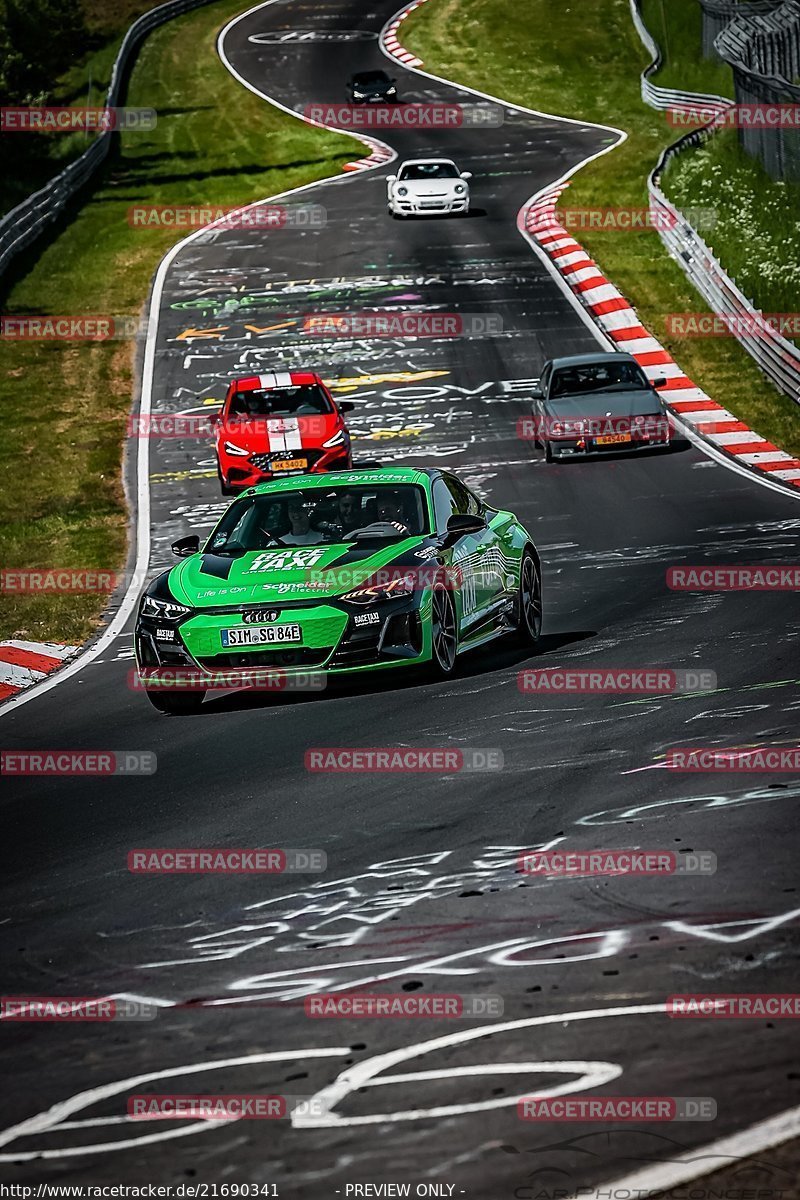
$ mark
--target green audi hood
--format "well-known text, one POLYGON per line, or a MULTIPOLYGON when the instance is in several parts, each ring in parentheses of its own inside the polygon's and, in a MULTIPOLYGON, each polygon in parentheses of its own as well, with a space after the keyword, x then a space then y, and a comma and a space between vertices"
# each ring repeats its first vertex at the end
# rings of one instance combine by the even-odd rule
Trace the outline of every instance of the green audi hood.
POLYGON ((358 586, 377 571, 395 563, 404 569, 420 562, 413 554, 428 539, 416 536, 383 545, 355 543, 276 547, 231 557, 202 552, 185 559, 171 570, 168 577, 169 590, 177 601, 192 607, 229 606, 263 601, 268 603, 315 598, 323 599, 344 593, 358 586))

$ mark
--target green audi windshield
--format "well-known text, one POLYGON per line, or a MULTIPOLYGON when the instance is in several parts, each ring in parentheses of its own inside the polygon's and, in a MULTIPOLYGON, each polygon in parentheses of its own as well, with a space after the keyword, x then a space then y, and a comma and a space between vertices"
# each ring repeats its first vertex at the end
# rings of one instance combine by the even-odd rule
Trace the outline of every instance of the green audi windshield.
POLYGON ((421 536, 429 532, 424 490, 415 485, 367 486, 342 485, 331 489, 316 487, 244 496, 225 513, 205 549, 218 555, 237 555, 276 546, 303 545, 312 546, 345 542, 401 540, 410 536, 421 536))

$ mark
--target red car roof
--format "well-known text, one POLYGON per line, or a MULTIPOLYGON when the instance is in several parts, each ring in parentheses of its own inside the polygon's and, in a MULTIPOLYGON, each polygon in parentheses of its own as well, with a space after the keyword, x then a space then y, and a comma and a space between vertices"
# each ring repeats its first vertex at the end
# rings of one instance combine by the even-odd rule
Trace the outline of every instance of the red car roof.
POLYGON ((320 377, 314 372, 291 372, 274 372, 238 378, 232 381, 233 390, 239 392, 257 390, 269 390, 283 387, 321 384, 320 377))

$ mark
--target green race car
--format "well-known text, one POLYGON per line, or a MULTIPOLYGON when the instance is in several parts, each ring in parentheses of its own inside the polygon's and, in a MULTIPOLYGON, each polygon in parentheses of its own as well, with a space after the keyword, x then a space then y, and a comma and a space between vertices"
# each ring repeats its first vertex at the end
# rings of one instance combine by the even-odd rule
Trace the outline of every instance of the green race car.
POLYGON ((246 491, 230 506, 201 549, 197 535, 182 538, 171 547, 182 561, 150 582, 141 601, 134 635, 138 677, 155 707, 166 712, 196 712, 206 692, 218 686, 248 686, 259 671, 286 680, 316 671, 324 677, 418 665, 436 679, 452 674, 458 653, 510 633, 531 649, 540 639, 542 616, 540 559, 529 534, 512 513, 491 508, 451 473, 436 469, 381 467, 270 481, 246 491), (177 671, 191 677, 190 689, 168 686, 177 671))

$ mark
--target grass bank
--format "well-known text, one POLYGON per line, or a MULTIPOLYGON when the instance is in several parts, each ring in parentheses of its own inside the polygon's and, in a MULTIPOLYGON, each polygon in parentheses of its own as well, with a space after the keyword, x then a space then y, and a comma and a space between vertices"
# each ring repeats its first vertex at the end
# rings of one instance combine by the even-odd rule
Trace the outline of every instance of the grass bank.
POLYGON ((716 59, 705 59, 702 54, 702 11, 697 0, 643 0, 643 13, 646 26, 662 51, 662 63, 658 72, 651 78, 651 82, 661 87, 719 95, 732 98, 734 94, 733 72, 728 65, 716 59))
MULTIPOLYGON (((523 105, 625 129, 629 136, 624 144, 582 170, 561 202, 570 208, 644 207, 648 205, 646 178, 663 148, 677 138, 664 117, 641 101, 639 75, 649 60, 632 23, 627 0, 595 0, 576 9, 557 0, 528 0, 524 6, 509 5, 508 0, 430 0, 403 23, 403 43, 423 60, 427 69, 523 105)), ((579 239, 616 285, 635 305, 645 323, 697 383, 756 430, 790 452, 800 455, 800 415, 796 404, 777 393, 733 338, 705 339, 681 338, 667 332, 666 319, 671 314, 709 310, 666 252, 655 231, 580 230, 579 239)), ((659 41, 662 13, 669 19, 674 2, 680 9, 688 0, 644 0, 644 19, 659 41)), ((679 71, 674 56, 681 41, 670 40, 669 71, 679 71)), ((789 311, 799 308, 796 289, 789 311)), ((706 77, 700 90, 715 90, 706 77)))
MULTIPOLYGON (((84 36, 81 40, 81 49, 54 79, 48 79, 46 91, 29 99, 32 103, 76 107, 100 107, 104 105, 114 62, 125 33, 135 19, 165 0, 82 0, 76 7, 76 16, 83 26, 84 36)), ((2 138, 4 156, 7 160, 7 169, 0 176, 0 214, 7 212, 43 186, 50 179, 88 148, 92 134, 78 133, 13 133, 2 138)), ((6 96, 2 103, 13 103, 12 98, 6 96)))
MULTIPOLYGON (((136 203, 233 205, 250 201, 336 173, 360 151, 352 139, 315 129, 269 106, 241 87, 219 62, 214 45, 218 30, 242 8, 241 0, 221 0, 162 27, 145 42, 132 76, 127 104, 157 108, 160 117, 154 131, 122 135, 119 155, 108 167, 87 200, 75 211, 6 298, 4 312, 22 314, 139 314, 158 260, 180 235, 163 228, 132 229, 127 220, 128 208, 136 203)), ((44 343, 0 341, 0 470, 6 483, 0 494, 0 566, 19 569, 58 567, 119 569, 126 556, 126 512, 121 483, 122 450, 133 385, 132 343, 44 343)), ((78 642, 97 628, 103 597, 54 595, 22 596, 0 595, 0 636, 78 642)))

